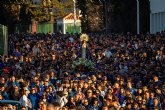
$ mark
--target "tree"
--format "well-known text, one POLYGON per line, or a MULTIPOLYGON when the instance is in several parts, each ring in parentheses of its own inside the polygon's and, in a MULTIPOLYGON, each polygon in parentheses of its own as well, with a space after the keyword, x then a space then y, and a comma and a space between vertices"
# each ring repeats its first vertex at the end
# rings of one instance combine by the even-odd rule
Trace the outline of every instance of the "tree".
MULTIPOLYGON (((137 4, 136 0, 111 0, 111 4, 113 5, 113 12, 110 14, 114 14, 112 16, 112 27, 115 32, 128 32, 128 31, 135 34, 138 32, 136 32, 137 28, 137 4)), ((150 13, 149 9, 150 5, 149 4, 149 0, 139 0, 140 5, 140 31, 141 33, 145 33, 149 31, 149 13, 150 13)))
POLYGON ((0 24, 2 24, 8 26, 9 33, 14 33, 14 25, 19 23, 22 24, 29 25, 33 19, 38 21, 41 22, 45 22, 49 21, 55 17, 63 16, 67 14, 69 12, 66 12, 65 8, 71 8, 73 4, 73 2, 74 1, 70 0, 65 1, 63 0, 59 2, 58 0, 43 0, 43 3, 41 4, 33 4, 32 0, 29 0, 28 2, 25 0, 0 0, 0 11, 1 15, 0 20, 0 24), (54 12, 53 11, 53 10, 58 10, 54 12))
POLYGON ((20 5, 25 3, 24 0, 1 0, 0 3, 0 11, 1 15, 0 20, 0 24, 2 24, 8 26, 9 33, 13 33, 14 29, 12 28, 14 28, 13 24, 19 20, 19 10, 20 12, 19 8, 20 9, 19 7, 20 5))
POLYGON ((145 34, 145 33, 149 32, 150 28, 150 19, 149 21, 150 17, 150 4, 149 0, 139 0, 140 8, 140 32, 145 34))
MULTIPOLYGON (((136 5, 137 5, 136 0, 76 0, 78 1, 77 4, 78 8, 81 10, 82 18, 82 25, 83 31, 89 31, 91 32, 95 30, 100 31, 101 31, 101 29, 105 28, 105 2, 106 2, 108 17, 107 16, 108 22, 108 29, 112 29, 115 32, 120 33, 124 32, 125 33, 127 32, 136 33, 137 23, 137 17, 136 19, 137 14, 136 5), (94 24, 102 24, 100 25, 95 25, 94 27, 94 24), (98 18, 98 20, 94 20, 97 18, 98 18)), ((140 4, 140 28, 142 33, 147 33, 145 32, 149 31, 149 0, 139 0, 140 4)))
POLYGON ((82 18, 81 16, 81 21, 82 31, 85 32, 88 30, 87 16, 87 1, 85 0, 77 0, 77 7, 81 10, 82 18))
POLYGON ((123 33, 129 32, 136 33, 136 0, 111 0, 112 8, 112 12, 109 14, 113 15, 110 17, 112 17, 110 23, 111 21, 111 28, 112 28, 114 32, 120 33, 125 32, 123 33))
POLYGON ((81 10, 82 18, 81 17, 82 23, 82 27, 83 31, 88 32, 99 32, 103 30, 104 30, 104 24, 103 15, 104 17, 103 10, 103 5, 102 1, 98 0, 97 1, 95 0, 77 0, 77 7, 81 10))

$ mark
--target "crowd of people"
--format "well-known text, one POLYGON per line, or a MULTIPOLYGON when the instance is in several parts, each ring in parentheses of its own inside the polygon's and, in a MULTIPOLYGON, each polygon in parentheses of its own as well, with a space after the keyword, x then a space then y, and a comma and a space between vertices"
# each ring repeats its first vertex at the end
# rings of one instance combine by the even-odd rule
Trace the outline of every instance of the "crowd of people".
MULTIPOLYGON (((94 62, 95 71, 88 71, 74 70, 72 67, 73 61, 81 57, 81 49, 82 43, 80 42, 80 38, 78 34, 73 35, 69 34, 64 35, 60 34, 52 34, 13 34, 9 36, 9 56, 0 56, 0 100, 12 100, 19 101, 22 107, 21 110, 165 110, 165 56, 165 35, 161 34, 157 34, 153 35, 149 34, 143 35, 132 35, 129 33, 125 34, 113 34, 106 36, 105 35, 89 34, 89 40, 87 44, 87 53, 86 57, 94 62)), ((8 105, 0 105, 2 109, 8 105)))

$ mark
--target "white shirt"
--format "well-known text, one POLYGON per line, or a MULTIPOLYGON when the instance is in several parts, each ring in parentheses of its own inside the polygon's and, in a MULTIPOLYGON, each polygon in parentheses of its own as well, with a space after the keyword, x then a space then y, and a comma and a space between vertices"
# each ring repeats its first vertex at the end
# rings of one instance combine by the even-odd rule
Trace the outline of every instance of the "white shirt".
POLYGON ((20 98, 19 102, 22 104, 20 105, 27 107, 28 105, 28 99, 26 95, 24 95, 20 98))
POLYGON ((137 49, 139 48, 137 43, 134 45, 136 50, 137 49))
POLYGON ((26 48, 29 50, 30 49, 30 45, 28 44, 26 44, 26 48))
POLYGON ((106 51, 104 52, 106 57, 109 58, 113 55, 112 54, 110 51, 106 51))
POLYGON ((74 40, 71 36, 69 39, 72 44, 74 41, 74 40))
POLYGON ((28 99, 26 95, 24 95, 20 98, 19 102, 22 104, 20 105, 31 108, 32 106, 30 100, 28 99))
POLYGON ((56 102, 60 103, 60 106, 61 108, 69 101, 65 98, 67 97, 60 97, 62 98, 58 98, 57 97, 56 102))

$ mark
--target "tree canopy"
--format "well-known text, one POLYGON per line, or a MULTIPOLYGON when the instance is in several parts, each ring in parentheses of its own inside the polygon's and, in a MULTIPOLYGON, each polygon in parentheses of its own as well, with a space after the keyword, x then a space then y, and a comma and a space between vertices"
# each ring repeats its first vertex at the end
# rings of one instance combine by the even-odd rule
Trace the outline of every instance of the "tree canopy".
POLYGON ((62 1, 56 0, 42 0, 42 3, 33 3, 33 1, 31 0, 0 0, 0 11, 1 15, 0 20, 0 24, 7 25, 10 30, 14 30, 9 28, 15 27, 12 25, 20 23, 21 24, 26 24, 26 25, 30 24, 32 20, 36 20, 40 22, 45 22, 50 21, 50 20, 60 16, 63 16, 70 12, 73 6, 73 1, 71 0, 62 1))
MULTIPOLYGON (((82 13, 82 27, 83 31, 90 32, 95 32, 99 31, 100 32, 104 31, 106 26, 105 25, 106 19, 105 12, 107 12, 107 18, 108 30, 111 30, 118 33, 124 32, 128 32, 136 33, 136 14, 136 0, 77 0, 77 5, 81 11, 82 13), (105 10, 105 6, 107 7, 105 10)), ((140 6, 140 26, 141 32, 145 33, 146 32, 149 30, 149 0, 139 0, 140 6)))

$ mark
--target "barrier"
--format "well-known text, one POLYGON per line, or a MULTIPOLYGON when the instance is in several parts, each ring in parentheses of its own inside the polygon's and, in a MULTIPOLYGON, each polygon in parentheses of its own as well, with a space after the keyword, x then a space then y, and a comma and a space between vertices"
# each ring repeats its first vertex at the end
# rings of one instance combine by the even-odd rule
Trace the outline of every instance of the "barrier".
POLYGON ((7 27, 3 25, 0 25, 0 55, 8 55, 8 40, 7 31, 7 27))
POLYGON ((15 33, 32 33, 30 32, 35 33, 33 32, 40 33, 45 33, 54 32, 54 28, 53 30, 54 26, 54 23, 48 23, 50 22, 46 23, 38 23, 35 25, 21 25, 19 24, 15 25, 15 33))

